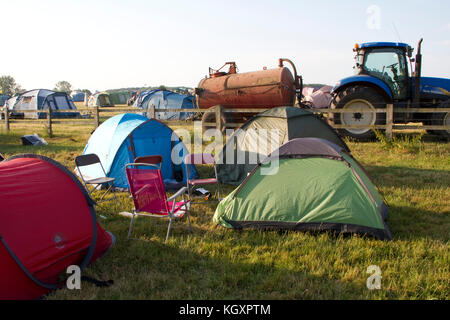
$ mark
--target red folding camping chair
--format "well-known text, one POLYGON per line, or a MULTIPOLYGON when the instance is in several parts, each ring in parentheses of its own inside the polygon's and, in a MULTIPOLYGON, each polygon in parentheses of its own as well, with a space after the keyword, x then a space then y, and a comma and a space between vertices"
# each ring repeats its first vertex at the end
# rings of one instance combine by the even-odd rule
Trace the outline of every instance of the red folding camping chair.
MULTIPOLYGON (((214 168, 215 178, 188 179, 187 180, 188 196, 188 200, 191 201, 192 192, 194 187, 201 185, 207 185, 216 184, 217 188, 216 193, 217 191, 217 200, 219 201, 221 200, 220 195, 220 188, 219 181, 217 175, 217 170, 215 160, 213 155, 209 153, 200 153, 198 154, 189 154, 185 156, 184 160, 187 176, 189 178, 189 165, 208 165, 213 164, 214 168)), ((206 203, 204 202, 196 202, 199 203, 206 203)))
POLYGON ((182 218, 186 213, 190 230, 191 228, 189 209, 189 200, 186 200, 185 194, 187 190, 186 186, 182 188, 169 198, 166 195, 166 190, 163 181, 160 167, 154 164, 142 163, 132 163, 125 166, 126 173, 134 206, 128 234, 129 239, 131 235, 135 216, 144 216, 165 218, 169 218, 169 224, 165 241, 167 242, 169 238, 173 219, 182 218), (183 201, 178 202, 175 200, 179 197, 183 197, 183 201))

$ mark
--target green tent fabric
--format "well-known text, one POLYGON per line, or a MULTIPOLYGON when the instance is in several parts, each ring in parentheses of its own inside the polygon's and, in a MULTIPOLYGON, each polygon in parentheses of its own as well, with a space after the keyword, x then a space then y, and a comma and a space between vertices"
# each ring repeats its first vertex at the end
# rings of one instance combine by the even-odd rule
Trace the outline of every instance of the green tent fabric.
POLYGON ((127 104, 127 100, 131 97, 132 93, 131 91, 115 91, 113 92, 109 92, 109 97, 111 101, 112 104, 116 105, 121 104, 125 105, 127 104))
POLYGON ((321 138, 329 141, 341 147, 346 151, 350 151, 348 147, 332 127, 312 113, 307 110, 289 106, 287 107, 280 107, 267 110, 255 116, 248 121, 231 136, 217 158, 217 163, 218 177, 221 182, 234 185, 240 184, 256 165, 267 157, 272 152, 288 141, 296 138, 313 137, 321 138))
POLYGON ((283 229, 309 231, 323 231, 327 230, 340 233, 354 233, 368 235, 381 239, 392 239, 391 233, 386 222, 388 208, 372 182, 358 162, 343 149, 322 139, 312 138, 298 138, 290 141, 253 170, 243 183, 218 204, 213 221, 225 227, 239 229, 249 228, 264 229, 283 229))

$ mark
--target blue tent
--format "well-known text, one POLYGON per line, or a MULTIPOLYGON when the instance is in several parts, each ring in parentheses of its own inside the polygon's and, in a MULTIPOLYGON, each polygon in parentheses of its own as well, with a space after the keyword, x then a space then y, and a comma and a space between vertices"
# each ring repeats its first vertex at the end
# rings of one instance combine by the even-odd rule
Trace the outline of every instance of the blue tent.
POLYGON ((85 97, 85 93, 83 92, 76 91, 71 93, 71 97, 74 102, 83 102, 85 97))
POLYGON ((1 108, 10 97, 9 95, 1 94, 0 95, 0 106, 1 108))
MULTIPOLYGON (((113 116, 100 125, 94 132, 90 138, 82 154, 95 153, 99 157, 108 177, 115 177, 115 187, 128 188, 128 184, 125 171, 125 165, 133 162, 136 157, 150 155, 160 155, 163 157, 162 170, 162 175, 166 185, 186 184, 186 170, 183 160, 188 151, 183 143, 175 133, 168 127, 157 120, 148 118, 136 114, 126 113, 113 116), (175 156, 172 160, 172 152, 175 156)), ((89 178, 101 176, 102 171, 100 166, 91 165, 93 166, 83 168, 83 175, 89 178)), ((188 168, 190 178, 195 178, 198 174, 194 165, 188 168)))
MULTIPOLYGON (((150 91, 145 91, 141 93, 136 101, 133 106, 143 109, 147 109, 152 105, 154 105, 156 109, 194 109, 193 96, 180 94, 175 92, 164 90, 152 90, 150 91)), ((194 114, 191 112, 172 112, 169 111, 165 112, 157 112, 155 116, 156 119, 167 120, 184 120, 192 116, 194 114)))
POLYGON ((53 113, 53 118, 75 118, 80 117, 80 113, 76 111, 76 107, 69 95, 63 92, 57 92, 45 89, 35 89, 20 94, 19 96, 11 98, 6 102, 7 108, 12 111, 12 115, 17 116, 22 116, 25 118, 36 118, 41 119, 46 117, 46 109, 51 108, 51 110, 67 110, 64 112, 53 113), (44 110, 45 112, 27 113, 19 112, 23 110, 44 110))

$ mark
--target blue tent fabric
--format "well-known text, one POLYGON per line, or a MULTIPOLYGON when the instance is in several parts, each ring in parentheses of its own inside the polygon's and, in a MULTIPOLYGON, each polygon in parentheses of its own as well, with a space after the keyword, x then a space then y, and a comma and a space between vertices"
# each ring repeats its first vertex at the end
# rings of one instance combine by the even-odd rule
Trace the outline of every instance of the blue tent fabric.
MULTIPOLYGON (((141 93, 136 101, 133 106, 143 109, 148 109, 152 105, 154 105, 156 109, 194 109, 193 96, 189 95, 185 95, 170 91, 164 90, 152 90, 150 91, 145 91, 141 93)), ((166 120, 183 120, 187 119, 193 115, 193 112, 172 112, 169 111, 165 112, 157 112, 155 116, 157 119, 166 120)))
POLYGON ((4 105, 6 102, 10 97, 10 95, 0 94, 0 107, 4 106, 4 105))
POLYGON ((46 118, 46 112, 26 113, 21 113, 22 110, 45 110, 49 108, 52 110, 68 110, 65 112, 60 112, 52 114, 54 118, 73 118, 80 117, 80 113, 76 111, 76 107, 69 95, 63 92, 57 92, 45 89, 35 89, 23 93, 16 97, 12 98, 7 101, 8 109, 11 110, 13 115, 18 115, 22 114, 26 118, 37 118, 39 119, 46 118))
MULTIPOLYGON (((151 155, 162 155, 163 161, 161 170, 163 179, 166 184, 186 184, 186 178, 187 174, 183 160, 188 151, 181 140, 169 127, 154 119, 149 119, 139 114, 124 113, 110 118, 99 126, 94 132, 90 138, 82 154, 95 153, 99 157, 108 177, 115 177, 114 187, 129 189, 125 171, 125 165, 134 162, 135 157, 151 155), (173 149, 175 156, 172 162, 172 155, 173 149)), ((102 170, 100 166, 93 166, 83 168, 83 174, 87 177, 97 177, 102 175, 102 170)), ((190 179, 198 176, 195 166, 190 166, 188 170, 190 179)))
POLYGON ((74 102, 83 102, 85 97, 85 93, 81 92, 75 92, 71 94, 71 97, 74 102))

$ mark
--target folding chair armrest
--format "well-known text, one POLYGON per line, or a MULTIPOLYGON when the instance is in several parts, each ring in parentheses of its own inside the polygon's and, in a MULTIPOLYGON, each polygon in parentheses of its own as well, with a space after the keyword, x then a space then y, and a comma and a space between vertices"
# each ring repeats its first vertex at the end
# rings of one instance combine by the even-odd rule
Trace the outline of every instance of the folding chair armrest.
POLYGON ((173 195, 169 198, 168 197, 167 201, 171 201, 176 199, 177 197, 182 195, 183 194, 188 190, 187 187, 183 187, 180 189, 173 195))

